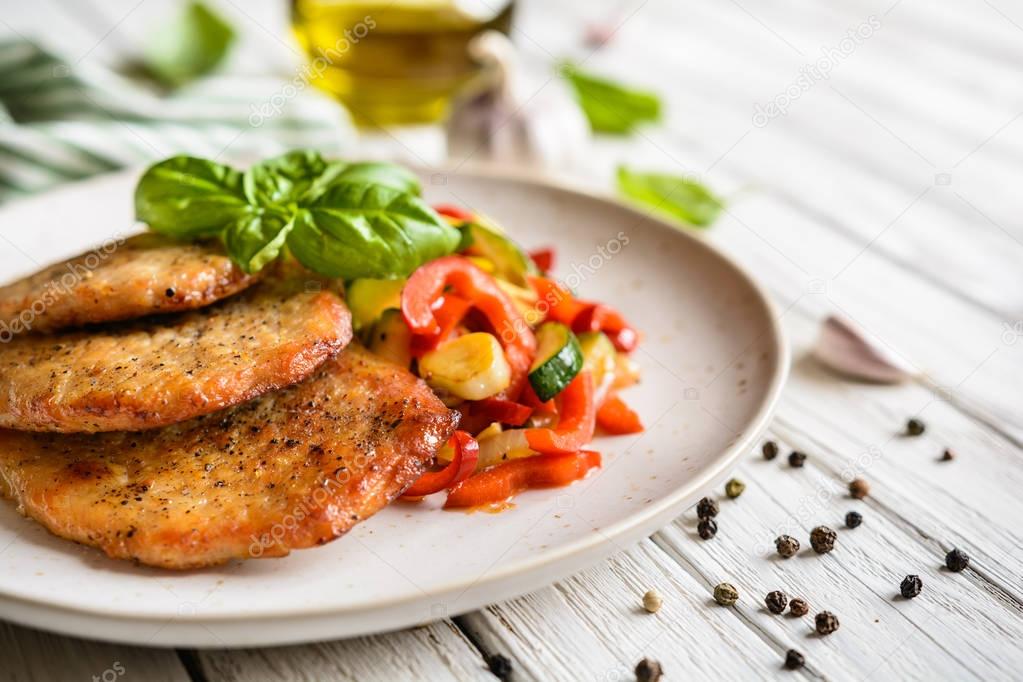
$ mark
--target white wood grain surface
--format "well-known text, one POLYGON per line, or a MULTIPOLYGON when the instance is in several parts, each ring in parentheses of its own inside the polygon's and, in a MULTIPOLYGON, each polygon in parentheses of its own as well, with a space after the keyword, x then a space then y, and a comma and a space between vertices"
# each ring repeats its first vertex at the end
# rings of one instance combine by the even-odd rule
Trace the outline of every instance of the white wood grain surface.
MULTIPOLYGON (((655 89, 666 99, 665 122, 626 139, 598 138, 579 177, 606 188, 616 164, 696 174, 733 199, 727 213, 706 236, 758 274, 777 300, 797 358, 772 430, 784 453, 771 463, 752 452, 736 474, 748 484, 742 498, 723 501, 717 538, 699 541, 692 510, 656 535, 584 573, 531 595, 423 628, 341 642, 267 650, 170 652, 86 642, 0 625, 0 680, 91 679, 121 662, 127 679, 208 680, 322 680, 491 679, 484 659, 497 652, 512 659, 517 680, 630 680, 635 663, 647 655, 662 662, 667 678, 1014 679, 1023 667, 1023 409, 1023 221, 1023 198, 1023 7, 1007 0, 855 0, 827 4, 806 0, 640 0, 581 3, 522 1, 515 36, 538 87, 545 81, 553 58, 572 57, 590 69, 655 89), (845 314, 912 362, 926 377, 902 387, 861 386, 834 378, 805 355, 823 315, 845 314), (832 64, 831 74, 791 100, 788 113, 757 127, 753 107, 773 99, 854 29, 872 20, 879 28, 832 64), (774 617, 761 605, 765 592, 779 588, 838 614, 843 627, 829 638, 813 635, 811 618, 774 617), (820 557, 807 550, 809 529, 820 523, 840 531, 836 552, 820 557), (619 26, 610 44, 596 53, 581 42, 585 23, 603 20, 619 26), (743 595, 735 609, 716 606, 709 595, 718 581, 733 582, 743 595), (805 549, 789 561, 772 554, 773 538, 784 531, 799 538, 805 549), (942 568, 944 553, 959 546, 972 556, 971 570, 957 575, 942 568), (899 581, 909 573, 921 575, 925 592, 912 602, 897 597, 899 581), (850 499, 843 488, 852 474, 869 479, 872 494, 863 502, 850 499), (803 651, 808 667, 796 674, 782 669, 787 648, 803 651), (923 418, 929 428, 920 439, 899 436, 908 416, 923 418), (647 589, 659 591, 665 606, 654 616, 639 608, 647 589), (783 455, 795 447, 810 454, 805 469, 787 468, 783 455), (853 508, 865 515, 860 529, 843 529, 843 515, 853 508), (952 462, 938 461, 946 446, 958 453, 952 462)), ((43 0, 1 17, 12 30, 80 45, 90 61, 111 62, 137 47, 142 26, 160 13, 158 0, 77 3, 43 0)), ((246 32, 236 67, 254 72, 287 69, 292 49, 280 37, 286 3, 218 3, 246 32)), ((404 138, 392 151, 436 161, 437 144, 418 147, 404 138)))

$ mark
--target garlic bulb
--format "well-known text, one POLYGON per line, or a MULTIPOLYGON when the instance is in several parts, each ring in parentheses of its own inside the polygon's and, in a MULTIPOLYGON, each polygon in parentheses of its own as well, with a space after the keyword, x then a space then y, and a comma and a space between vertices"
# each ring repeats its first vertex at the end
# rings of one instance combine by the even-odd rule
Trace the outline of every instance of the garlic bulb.
POLYGON ((560 80, 554 78, 545 84, 527 84, 523 77, 514 46, 502 33, 488 30, 469 43, 470 56, 484 65, 484 72, 489 78, 489 87, 483 91, 456 101, 447 124, 448 154, 455 162, 472 159, 533 166, 566 168, 582 160, 590 134, 588 122, 576 102, 560 80))
POLYGON ((906 361, 887 348, 871 340, 864 331, 850 321, 832 314, 824 320, 813 353, 815 358, 829 368, 847 376, 863 380, 889 384, 903 382, 920 374, 906 361))

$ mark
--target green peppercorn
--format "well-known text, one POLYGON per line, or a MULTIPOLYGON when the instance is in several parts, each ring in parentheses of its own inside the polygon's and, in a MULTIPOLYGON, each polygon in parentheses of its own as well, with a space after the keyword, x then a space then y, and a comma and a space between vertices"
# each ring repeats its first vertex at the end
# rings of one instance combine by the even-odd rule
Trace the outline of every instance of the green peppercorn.
POLYGON ((860 478, 856 478, 849 483, 849 492, 851 496, 856 499, 864 499, 869 493, 870 487, 868 482, 860 478))
POLYGON ((719 506, 711 497, 704 497, 697 503, 697 517, 703 519, 712 518, 718 515, 719 511, 719 506))
POLYGON ((863 518, 861 514, 855 511, 849 511, 845 516, 845 525, 851 529, 856 528, 861 525, 863 518))
POLYGON ((784 558, 789 558, 795 555, 800 550, 800 544, 798 540, 788 535, 780 535, 775 541, 775 543, 778 554, 784 558))
POLYGON ((772 440, 767 440, 762 447, 762 454, 765 460, 773 460, 779 453, 779 449, 777 443, 772 440))
POLYGON ((829 528, 824 526, 818 526, 811 530, 810 539, 811 546, 815 552, 822 554, 830 552, 834 549, 834 545, 837 538, 836 532, 829 528))
POLYGON ((746 486, 743 482, 735 478, 733 478, 726 483, 725 488, 726 495, 730 498, 738 498, 744 491, 746 486))
POLYGON ((718 531, 718 527, 713 518, 702 518, 698 524, 698 535, 704 540, 708 540, 714 537, 718 531))
POLYGON ((719 583, 714 589, 714 598, 717 603, 724 606, 729 606, 735 604, 739 598, 739 594, 736 588, 732 585, 728 583, 719 583))
POLYGON ((832 613, 828 611, 823 611, 816 614, 815 619, 815 628, 817 633, 824 636, 829 635, 839 629, 840 624, 836 616, 832 613))
POLYGON ((765 604, 768 610, 774 614, 779 614, 783 613, 788 605, 788 597, 784 592, 776 590, 767 594, 765 598, 765 604))
POLYGON ((806 615, 809 611, 809 605, 804 599, 798 598, 793 598, 789 603, 789 610, 792 616, 801 617, 806 615))
POLYGON ((793 649, 787 650, 784 666, 790 670, 796 670, 801 668, 804 666, 805 662, 804 656, 799 652, 793 649))
POLYGON ((647 658, 643 658, 636 666, 634 671, 637 682, 656 682, 662 678, 663 672, 661 665, 657 662, 647 658))
POLYGON ((796 468, 803 468, 807 456, 805 453, 798 451, 792 451, 788 457, 789 466, 796 468))
POLYGON ((960 572, 964 570, 969 566, 970 560, 969 556, 965 553, 958 549, 953 549, 945 556, 945 566, 951 571, 956 572, 960 572))
POLYGON ((910 436, 918 436, 923 434, 926 428, 924 424, 920 419, 912 418, 907 421, 906 428, 906 434, 910 436))
POLYGON ((494 654, 487 658, 488 667, 492 674, 500 680, 505 681, 510 679, 512 672, 512 663, 508 658, 500 654, 494 654))
POLYGON ((919 595, 922 590, 923 583, 919 576, 915 575, 907 575, 900 584, 900 592, 903 597, 907 599, 912 599, 919 595))

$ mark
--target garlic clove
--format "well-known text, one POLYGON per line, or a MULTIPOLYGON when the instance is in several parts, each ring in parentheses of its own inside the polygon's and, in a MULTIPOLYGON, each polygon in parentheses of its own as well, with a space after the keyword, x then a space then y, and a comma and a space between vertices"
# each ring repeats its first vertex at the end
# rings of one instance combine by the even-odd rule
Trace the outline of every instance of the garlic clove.
POLYGON ((825 366, 848 377, 868 381, 887 384, 899 383, 914 378, 920 374, 910 363, 886 347, 870 338, 866 332, 848 319, 835 315, 830 315, 823 322, 813 352, 814 357, 825 366))

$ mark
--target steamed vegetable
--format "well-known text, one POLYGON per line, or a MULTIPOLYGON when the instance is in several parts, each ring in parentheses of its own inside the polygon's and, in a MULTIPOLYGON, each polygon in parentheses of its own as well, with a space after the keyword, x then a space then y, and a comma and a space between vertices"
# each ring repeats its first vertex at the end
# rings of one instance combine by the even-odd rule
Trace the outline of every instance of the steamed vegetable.
POLYGON ((493 335, 483 332, 474 332, 443 343, 437 349, 424 354, 419 361, 420 376, 432 387, 466 400, 481 400, 495 395, 508 388, 511 380, 511 370, 498 341, 493 335))
POLYGON ((476 440, 470 435, 463 431, 456 431, 449 443, 454 449, 454 455, 449 464, 439 471, 425 473, 410 487, 405 491, 404 496, 409 497, 418 497, 435 493, 455 485, 469 477, 475 470, 479 454, 479 446, 476 440))
POLYGON ((526 430, 526 438, 530 448, 542 453, 560 453, 575 452, 592 440, 595 427, 595 406, 592 379, 588 372, 583 371, 560 393, 559 420, 555 428, 531 428, 526 430))
POLYGON ((411 332, 405 323, 400 311, 392 308, 385 311, 373 327, 368 346, 373 353, 389 361, 406 368, 410 366, 412 358, 410 347, 412 340, 411 332))
POLYGON ((388 280, 366 278, 354 280, 348 287, 346 293, 346 301, 352 315, 352 322, 354 329, 358 331, 369 326, 377 320, 385 310, 391 308, 395 309, 400 308, 400 296, 405 280, 401 279, 388 280))
POLYGON ((591 451, 581 451, 555 455, 550 455, 511 460, 475 474, 452 488, 445 503, 445 508, 465 508, 500 503, 526 489, 564 486, 582 478, 592 469, 600 466, 601 458, 599 453, 591 451))
POLYGON ((557 395, 572 381, 583 367, 583 355, 577 338, 566 325, 555 322, 544 322, 536 332, 538 347, 537 354, 529 372, 529 381, 540 401, 546 401, 557 395))

